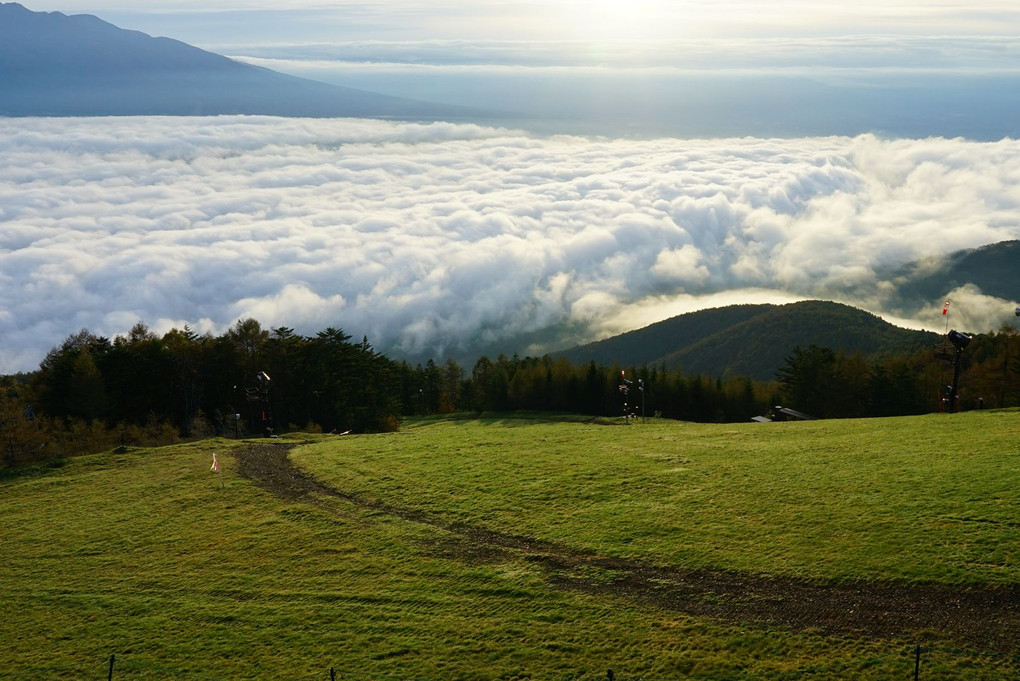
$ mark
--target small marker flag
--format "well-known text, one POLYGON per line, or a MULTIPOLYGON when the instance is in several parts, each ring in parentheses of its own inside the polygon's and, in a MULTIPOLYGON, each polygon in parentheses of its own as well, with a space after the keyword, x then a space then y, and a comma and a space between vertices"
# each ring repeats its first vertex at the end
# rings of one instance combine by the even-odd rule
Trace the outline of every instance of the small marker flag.
POLYGON ((219 473, 220 470, 217 458, 216 453, 213 453, 213 462, 211 467, 211 471, 219 473))
POLYGON ((944 306, 942 313, 943 316, 947 315, 950 304, 950 300, 946 300, 944 306))

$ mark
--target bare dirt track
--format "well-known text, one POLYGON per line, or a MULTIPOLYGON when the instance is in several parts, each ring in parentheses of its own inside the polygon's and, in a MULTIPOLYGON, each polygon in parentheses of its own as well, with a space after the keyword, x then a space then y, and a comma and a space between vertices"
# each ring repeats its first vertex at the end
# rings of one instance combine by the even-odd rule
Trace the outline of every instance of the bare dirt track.
POLYGON ((901 584, 890 582, 829 583, 802 579, 718 571, 671 569, 586 553, 562 544, 460 524, 451 524, 419 510, 400 507, 383 501, 361 498, 330 486, 297 468, 289 459, 287 444, 254 444, 236 451, 240 473, 283 499, 314 502, 316 496, 339 498, 354 504, 441 529, 448 535, 431 548, 443 556, 469 562, 493 562, 517 556, 542 568, 551 586, 593 594, 624 598, 664 610, 736 623, 891 639, 915 632, 937 632, 983 652, 1020 654, 1020 585, 997 587, 965 587, 943 584, 901 584))

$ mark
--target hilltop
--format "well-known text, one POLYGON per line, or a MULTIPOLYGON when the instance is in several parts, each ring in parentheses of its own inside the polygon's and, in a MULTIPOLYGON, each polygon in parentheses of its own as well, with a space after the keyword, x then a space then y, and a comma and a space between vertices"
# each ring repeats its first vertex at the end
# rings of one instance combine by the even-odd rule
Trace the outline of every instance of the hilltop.
POLYGON ((804 301, 783 305, 736 305, 693 312, 668 319, 628 333, 556 353, 574 363, 594 361, 599 364, 664 366, 668 369, 682 368, 686 373, 700 373, 720 377, 730 374, 744 375, 760 380, 770 380, 794 347, 814 345, 872 356, 915 350, 930 346, 938 340, 936 334, 897 327, 868 312, 843 304, 825 301, 804 301))
MULTIPOLYGON (((735 305, 692 312, 603 340, 553 353, 576 363, 664 366, 719 377, 737 373, 761 380, 770 380, 794 347, 814 344, 835 350, 875 357, 907 352, 931 346, 937 339, 936 334, 897 327, 866 311, 843 304, 826 301, 805 301, 786 305, 735 305)), ((878 279, 891 284, 890 309, 907 317, 919 316, 921 310, 964 286, 974 287, 985 295, 1002 299, 1004 313, 1009 314, 1020 290, 1020 240, 989 244, 979 248, 956 251, 944 257, 924 259, 875 273, 878 279)))

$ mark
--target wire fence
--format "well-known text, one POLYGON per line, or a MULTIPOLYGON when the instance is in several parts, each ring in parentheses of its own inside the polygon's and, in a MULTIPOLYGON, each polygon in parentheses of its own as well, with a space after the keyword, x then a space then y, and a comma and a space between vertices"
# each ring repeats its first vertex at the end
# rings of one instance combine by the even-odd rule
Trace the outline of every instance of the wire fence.
MULTIPOLYGON (((917 645, 893 651, 888 655, 780 671, 746 671, 738 670, 717 673, 661 675, 632 674, 621 668, 608 668, 603 671, 552 675, 533 675, 519 671, 507 674, 486 670, 477 676, 505 679, 523 679, 556 681, 799 681, 803 679, 849 679, 870 678, 894 681, 922 681, 976 679, 998 681, 1020 678, 1020 654, 992 654, 917 645)), ((282 681, 379 681, 386 680, 441 681, 452 677, 463 678, 465 673, 445 675, 389 674, 339 667, 321 667, 320 671, 291 674, 267 671, 262 675, 256 665, 221 676, 182 666, 175 667, 114 654, 107 659, 105 669, 107 681, 149 679, 181 679, 189 681, 222 681, 235 678, 270 678, 282 681)))

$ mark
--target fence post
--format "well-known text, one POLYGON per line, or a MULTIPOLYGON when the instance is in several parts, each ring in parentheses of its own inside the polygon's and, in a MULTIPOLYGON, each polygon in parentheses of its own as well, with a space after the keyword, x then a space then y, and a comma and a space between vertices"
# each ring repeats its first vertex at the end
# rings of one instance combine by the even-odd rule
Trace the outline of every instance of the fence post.
POLYGON ((109 664, 108 681, 112 681, 113 677, 113 673, 115 660, 115 655, 112 653, 109 659, 109 664))
POLYGON ((922 649, 920 645, 917 645, 915 649, 915 660, 914 681, 918 681, 919 677, 919 671, 921 659, 922 649))

